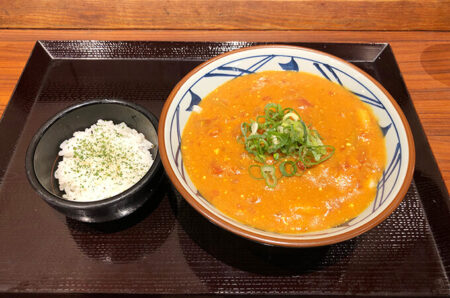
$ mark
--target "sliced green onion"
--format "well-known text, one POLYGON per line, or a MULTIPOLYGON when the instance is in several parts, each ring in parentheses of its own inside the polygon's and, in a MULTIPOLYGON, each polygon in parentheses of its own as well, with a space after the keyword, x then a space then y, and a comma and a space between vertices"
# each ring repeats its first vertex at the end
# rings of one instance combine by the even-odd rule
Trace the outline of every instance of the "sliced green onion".
MULTIPOLYGON (((301 176, 306 168, 310 168, 331 158, 335 150, 333 146, 323 144, 322 138, 318 132, 304 122, 298 112, 291 108, 282 108, 280 104, 269 103, 265 106, 264 115, 257 116, 255 120, 241 123, 241 135, 237 140, 243 142, 248 153, 254 156, 255 161, 261 164, 261 173, 268 186, 275 187, 277 181, 276 172, 263 167, 269 166, 275 169, 272 165, 268 165, 266 161, 271 156, 276 163, 281 159, 285 159, 279 166, 282 177, 301 176), (299 167, 296 163, 300 163, 304 166, 299 167)), ((256 179, 255 175, 250 175, 256 179)), ((253 168, 250 166, 249 171, 253 168)))
POLYGON ((248 168, 249 174, 253 179, 259 180, 263 180, 265 178, 262 176, 262 172, 261 167, 260 165, 252 165, 248 168), (259 175, 258 177, 256 174, 255 176, 253 172, 256 171, 251 169, 258 169, 257 171, 259 175))
POLYGON ((244 139, 246 141, 248 129, 248 125, 249 127, 248 123, 244 122, 241 125, 241 130, 242 136, 244 139))
POLYGON ((298 121, 300 117, 295 113, 293 112, 288 112, 288 113, 284 115, 283 120, 287 120, 287 119, 291 118, 295 121, 298 121))
POLYGON ((271 188, 274 188, 277 184, 277 178, 275 174, 275 167, 272 165, 263 165, 265 166, 261 166, 261 171, 262 175, 264 178, 267 186, 271 188))
POLYGON ((308 168, 313 167, 311 166, 317 165, 329 159, 334 154, 335 150, 336 149, 332 146, 328 145, 321 145, 323 146, 318 146, 308 147, 304 146, 300 148, 299 157, 300 161, 308 168), (317 150, 321 150, 325 152, 326 153, 320 154, 320 159, 316 159, 317 151, 317 150), (314 154, 316 151, 316 155, 314 154), (326 150, 329 149, 329 151, 326 150))
POLYGON ((279 167, 280 171, 283 175, 283 176, 290 177, 296 174, 297 170, 297 168, 295 164, 295 162, 291 161, 285 161, 281 163, 279 167), (291 170, 288 172, 286 169, 286 165, 290 165, 291 170))
POLYGON ((258 123, 256 122, 252 122, 251 127, 251 135, 255 135, 258 129, 258 123))

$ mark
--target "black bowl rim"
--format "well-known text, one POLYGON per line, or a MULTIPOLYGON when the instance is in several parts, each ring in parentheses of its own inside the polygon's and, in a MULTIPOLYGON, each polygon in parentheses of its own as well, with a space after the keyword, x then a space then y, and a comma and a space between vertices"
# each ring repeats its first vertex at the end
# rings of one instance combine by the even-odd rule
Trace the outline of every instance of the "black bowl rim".
POLYGON ((34 155, 39 141, 49 128, 57 121, 73 111, 86 106, 100 104, 117 104, 129 107, 139 112, 149 119, 158 135, 158 118, 152 113, 141 106, 127 101, 115 99, 98 99, 86 101, 82 103, 73 105, 61 111, 41 126, 32 139, 28 147, 25 161, 25 165, 27 177, 30 183, 37 193, 46 201, 52 205, 64 208, 69 208, 86 210, 105 206, 112 205, 126 198, 134 195, 148 183, 157 174, 157 169, 161 166, 161 162, 158 144, 153 144, 157 148, 153 163, 147 173, 136 183, 131 187, 123 192, 111 197, 105 199, 89 202, 81 202, 64 199, 51 193, 44 188, 39 181, 35 173, 34 164, 34 155))

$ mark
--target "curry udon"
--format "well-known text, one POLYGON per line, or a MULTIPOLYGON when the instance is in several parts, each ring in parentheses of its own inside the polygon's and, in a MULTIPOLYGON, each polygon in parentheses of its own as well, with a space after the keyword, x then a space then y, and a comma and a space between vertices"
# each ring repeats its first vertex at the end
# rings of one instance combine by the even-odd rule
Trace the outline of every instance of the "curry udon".
POLYGON ((375 199, 377 183, 381 176, 386 162, 386 151, 383 136, 370 107, 360 101, 357 97, 341 86, 320 77, 306 73, 289 71, 267 71, 235 78, 220 86, 201 101, 199 109, 191 114, 182 135, 182 153, 186 170, 190 178, 203 196, 223 213, 245 224, 268 231, 283 233, 301 233, 326 229, 343 223, 359 215, 375 199))

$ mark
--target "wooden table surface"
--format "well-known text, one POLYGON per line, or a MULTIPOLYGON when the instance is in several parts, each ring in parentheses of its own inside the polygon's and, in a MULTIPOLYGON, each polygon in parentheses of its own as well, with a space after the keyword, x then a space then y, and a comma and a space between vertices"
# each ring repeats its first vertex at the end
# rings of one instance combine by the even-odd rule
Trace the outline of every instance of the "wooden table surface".
POLYGON ((284 42, 390 42, 412 99, 422 123, 448 189, 450 188, 450 156, 448 152, 450 148, 450 32, 424 31, 308 31, 297 31, 293 30, 275 31, 179 30, 47 30, 5 29, 0 31, 0 115, 4 111, 36 40, 52 40, 75 39, 102 40, 142 40, 165 41, 229 41, 234 40, 284 42))

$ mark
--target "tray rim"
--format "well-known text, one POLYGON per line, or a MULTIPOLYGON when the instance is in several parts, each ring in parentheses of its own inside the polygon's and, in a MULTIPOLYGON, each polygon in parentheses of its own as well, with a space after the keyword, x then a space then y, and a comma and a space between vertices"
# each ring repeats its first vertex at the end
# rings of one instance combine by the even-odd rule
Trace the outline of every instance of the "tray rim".
MULTIPOLYGON (((49 67, 54 60, 146 60, 155 58, 139 58, 135 59, 127 58, 94 58, 88 59, 68 57, 67 58, 53 57, 44 44, 48 43, 65 42, 69 43, 80 42, 95 42, 97 41, 85 40, 38 40, 36 42, 11 96, 0 120, 0 142, 8 125, 5 120, 11 118, 10 114, 14 112, 16 102, 20 97, 19 92, 23 82, 26 78, 27 72, 30 72, 31 64, 39 53, 40 50, 47 54, 48 62, 45 68, 45 72, 40 79, 40 87, 45 80, 49 67)), ((305 44, 310 45, 341 45, 356 46, 360 45, 369 46, 383 46, 376 58, 371 61, 364 60, 352 61, 349 63, 354 63, 369 62, 374 63, 376 59, 385 51, 390 51, 397 69, 398 65, 391 47, 389 43, 348 43, 306 42, 251 42, 256 45, 263 44, 273 44, 296 45, 305 46, 305 44)), ((171 44, 175 43, 180 44, 188 44, 192 45, 201 44, 221 44, 224 42, 220 42, 170 41, 125 41, 131 43, 138 43, 171 44)), ((419 119, 418 123, 422 131, 418 131, 425 137, 426 145, 430 148, 431 156, 438 171, 433 173, 439 177, 441 182, 444 186, 444 196, 446 191, 448 199, 448 191, 446 188, 440 171, 425 135, 419 119)), ((4 169, 0 171, 0 189, 2 186, 4 177, 9 167, 9 162, 4 169)), ((399 74, 409 101, 413 104, 410 96, 403 79, 401 71, 398 69, 399 74)), ((449 282, 450 268, 444 263, 443 272, 447 274, 447 282, 449 282)), ((23 121, 23 125, 20 129, 20 133, 15 140, 13 145, 16 145, 19 140, 26 122, 27 121, 23 121)), ((41 88, 37 92, 36 97, 33 99, 30 110, 26 113, 27 117, 40 92, 41 88)), ((123 41, 102 41, 97 42, 108 43, 119 43, 123 41)), ((441 251, 437 245, 437 251, 442 262, 441 251)), ((424 205, 420 206, 423 208, 428 221, 428 214, 424 205)), ((0 146, 0 155, 4 153, 4 146, 0 146)), ((14 149, 9 156, 10 158, 15 151, 15 147, 14 149)), ((412 105, 415 115, 417 113, 412 105)), ((433 228, 431 232, 434 238, 433 228)), ((414 134, 414 128, 410 128, 412 129, 414 134)), ((436 239, 432 238, 436 243, 436 239)), ((420 197, 420 190, 418 189, 420 197)))

